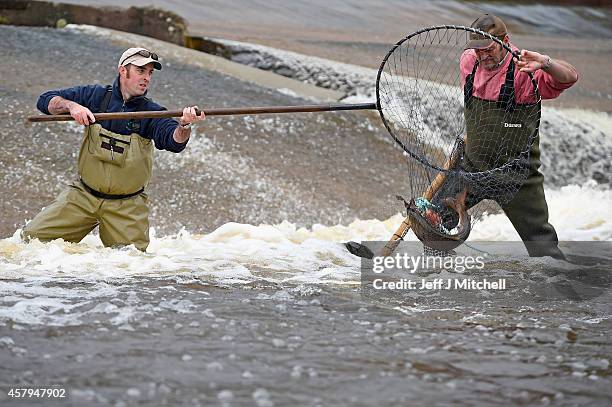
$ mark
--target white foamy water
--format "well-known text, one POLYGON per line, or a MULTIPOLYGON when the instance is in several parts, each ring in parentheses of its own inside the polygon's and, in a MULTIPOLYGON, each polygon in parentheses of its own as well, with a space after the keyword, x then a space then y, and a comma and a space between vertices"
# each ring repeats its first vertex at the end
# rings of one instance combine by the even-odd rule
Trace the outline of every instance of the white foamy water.
MULTIPOLYGON (((101 280, 142 276, 152 277, 181 276, 224 284, 238 284, 265 281, 279 283, 358 284, 360 260, 347 252, 342 243, 351 240, 359 241, 388 240, 404 216, 398 214, 387 220, 356 220, 350 224, 333 226, 315 225, 310 228, 299 228, 286 221, 277 225, 253 225, 228 223, 205 235, 191 234, 187 230, 171 236, 156 237, 152 229, 152 239, 147 253, 142 253, 132 247, 121 249, 104 248, 97 236, 91 235, 78 244, 67 243, 60 240, 48 243, 36 241, 25 243, 20 240, 18 230, 12 237, 0 240, 0 279, 74 277, 86 280, 101 280)), ((583 186, 569 186, 547 192, 551 223, 556 227, 560 240, 612 240, 612 191, 597 188, 593 182, 583 186)), ((475 226, 469 241, 504 241, 521 240, 504 214, 488 216, 475 226)), ((412 232, 406 239, 416 240, 412 232)))
MULTIPOLYGON (((571 185, 551 190, 545 188, 546 197, 549 208, 549 220, 555 227, 560 240, 575 241, 607 241, 612 240, 612 224, 609 219, 612 214, 612 190, 607 189, 597 186, 593 180, 581 186, 571 185)), ((490 215, 475 226, 470 236, 470 240, 488 240, 492 241, 515 240, 521 240, 509 221, 504 214, 490 215)))
MULTIPOLYGON (((152 241, 146 254, 133 248, 117 249, 104 248, 97 236, 89 236, 78 245, 60 241, 22 243, 18 230, 12 238, 0 240, 0 279, 74 277, 89 280, 100 280, 140 276, 159 277, 180 275, 224 284, 252 282, 262 280, 278 283, 352 284, 359 281, 359 259, 348 253, 342 243, 351 240, 359 241, 388 240, 404 216, 398 214, 387 220, 357 220, 348 225, 314 225, 308 229, 286 222, 276 225, 249 225, 228 223, 206 235, 197 235, 185 230, 175 235, 159 237, 152 230, 152 241)), ((581 186, 573 185, 547 191, 551 223, 556 227, 560 240, 612 240, 612 205, 612 191, 588 182, 581 186)), ((254 56, 270 56, 282 61, 301 80, 317 79, 316 83, 329 81, 329 85, 340 80, 353 91, 354 98, 371 100, 376 71, 369 69, 256 45, 226 41, 230 45, 239 49, 250 48, 254 56)), ((545 108, 543 118, 549 124, 542 132, 542 141, 559 139, 558 134, 565 134, 564 140, 577 133, 586 145, 604 147, 609 144, 604 137, 612 127, 610 115, 574 110, 565 112, 545 108)), ((502 214, 488 216, 475 226, 470 237, 471 241, 486 240, 499 241, 520 240, 507 218, 502 214)), ((201 154, 200 150, 191 153, 189 148, 181 157, 185 160, 201 154)), ((545 156, 554 157, 558 146, 552 142, 545 156)), ((103 30, 92 28, 94 35, 105 35, 103 30)), ((415 241, 412 232, 407 238, 415 241)), ((279 126, 273 120, 270 126, 279 126)), ((204 150, 211 146, 202 145, 204 150)))

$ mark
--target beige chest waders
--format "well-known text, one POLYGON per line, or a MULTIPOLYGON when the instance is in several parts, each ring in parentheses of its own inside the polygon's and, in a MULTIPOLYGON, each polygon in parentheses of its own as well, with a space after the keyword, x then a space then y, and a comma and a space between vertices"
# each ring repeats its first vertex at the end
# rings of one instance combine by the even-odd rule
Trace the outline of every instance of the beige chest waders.
POLYGON ((128 196, 141 192, 148 183, 152 174, 153 152, 154 147, 151 140, 143 138, 136 133, 125 135, 114 133, 103 128, 98 123, 86 127, 78 159, 78 172, 83 183, 89 188, 102 194, 113 196, 128 196))
POLYGON ((149 243, 148 199, 143 190, 151 178, 154 145, 152 141, 144 138, 135 133, 128 135, 117 134, 104 129, 98 124, 86 127, 78 159, 78 172, 82 182, 71 185, 23 228, 23 237, 36 238, 45 241, 61 238, 71 242, 79 242, 98 225, 100 237, 105 246, 121 246, 133 244, 140 250, 146 250, 149 243))

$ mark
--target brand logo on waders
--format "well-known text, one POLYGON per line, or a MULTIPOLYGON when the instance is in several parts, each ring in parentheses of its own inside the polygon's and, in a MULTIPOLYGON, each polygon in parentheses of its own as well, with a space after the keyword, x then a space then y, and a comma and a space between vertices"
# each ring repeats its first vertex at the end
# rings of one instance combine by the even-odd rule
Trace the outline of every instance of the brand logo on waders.
POLYGON ((521 128, 522 126, 522 124, 520 123, 508 123, 504 122, 504 127, 507 128, 521 128))

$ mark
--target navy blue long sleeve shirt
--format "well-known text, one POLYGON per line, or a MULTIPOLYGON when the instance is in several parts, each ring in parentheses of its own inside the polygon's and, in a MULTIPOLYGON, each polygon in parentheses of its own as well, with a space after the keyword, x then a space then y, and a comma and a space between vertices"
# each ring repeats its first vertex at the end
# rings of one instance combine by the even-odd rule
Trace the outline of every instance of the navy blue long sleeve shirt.
MULTIPOLYGON (((113 132, 126 135, 136 132, 142 137, 153 140, 157 149, 180 153, 186 147, 187 143, 179 143, 174 140, 173 134, 179 123, 175 120, 167 118, 160 119, 141 119, 139 129, 130 125, 128 120, 110 120, 98 122, 102 127, 113 132)), ((107 91, 105 86, 99 85, 86 85, 45 92, 38 98, 37 108, 45 114, 50 114, 48 107, 50 100, 56 96, 75 102, 89 109, 94 113, 99 113, 100 106, 107 91)), ((144 96, 135 97, 125 102, 120 91, 119 78, 118 76, 113 85, 111 98, 106 112, 162 111, 167 109, 161 106, 144 96)))

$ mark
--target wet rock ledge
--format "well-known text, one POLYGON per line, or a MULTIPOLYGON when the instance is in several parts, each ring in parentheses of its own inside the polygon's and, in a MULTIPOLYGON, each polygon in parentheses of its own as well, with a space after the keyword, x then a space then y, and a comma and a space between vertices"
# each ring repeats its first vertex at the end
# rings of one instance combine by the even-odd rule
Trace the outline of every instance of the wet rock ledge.
POLYGON ((21 26, 34 26, 61 27, 69 23, 93 25, 142 35, 184 46, 184 39, 187 28, 187 23, 183 18, 171 12, 153 7, 130 7, 126 9, 117 7, 99 7, 29 0, 0 0, 0 24, 7 24, 21 26))

